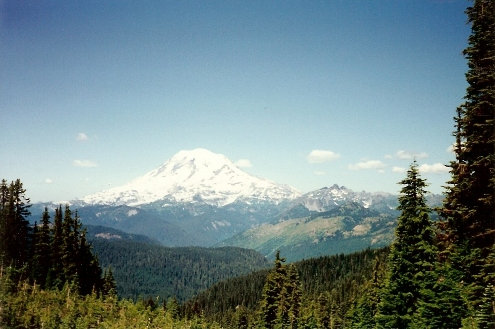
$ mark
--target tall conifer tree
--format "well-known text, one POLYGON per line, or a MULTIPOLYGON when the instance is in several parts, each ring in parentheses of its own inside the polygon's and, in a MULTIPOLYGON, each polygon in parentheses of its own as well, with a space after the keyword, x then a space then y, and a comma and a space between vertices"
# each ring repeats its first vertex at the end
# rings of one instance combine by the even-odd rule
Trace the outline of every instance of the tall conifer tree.
MULTIPOLYGON (((102 272, 97 257, 92 253, 90 244, 86 241, 86 231, 83 230, 78 241, 79 244, 77 249, 76 268, 77 277, 79 278, 79 285, 80 293, 84 295, 92 292, 93 291, 100 291, 105 281, 101 279, 102 272)), ((75 221, 79 223, 79 220, 77 216, 75 221)), ((113 279, 113 275, 110 271, 110 273, 113 279)))
POLYGON ((296 268, 293 264, 289 264, 287 272, 287 282, 285 290, 287 303, 289 304, 288 320, 287 327, 293 329, 298 328, 302 301, 302 296, 301 285, 298 272, 296 268))
POLYGON ((301 303, 302 295, 298 272, 293 265, 287 266, 284 265, 285 259, 280 257, 280 251, 276 252, 275 266, 268 275, 264 286, 260 312, 261 312, 261 323, 264 328, 297 328, 299 323, 299 315, 301 307, 301 303))
POLYGON ((0 250, 3 264, 7 266, 13 265, 16 268, 21 268, 28 261, 29 239, 30 228, 27 218, 29 215, 30 200, 25 195, 25 190, 19 179, 11 183, 6 190, 5 179, 2 183, 1 191, 2 205, 1 214, 2 220, 0 250))
POLYGON ((433 244, 434 232, 429 215, 429 209, 426 204, 425 195, 426 181, 420 177, 416 161, 414 161, 407 173, 407 177, 399 183, 403 185, 399 199, 398 209, 401 213, 398 219, 398 224, 395 234, 395 238, 392 244, 388 262, 388 270, 384 287, 380 295, 381 299, 378 310, 377 319, 377 328, 411 328, 412 318, 416 311, 424 279, 429 271, 433 271, 436 254, 433 244))
POLYGON ((37 229, 34 247, 33 261, 33 279, 42 287, 44 288, 48 272, 51 267, 51 243, 50 220, 50 216, 47 208, 45 207, 41 220, 41 224, 37 229))
POLYGON ((47 287, 53 287, 62 288, 63 284, 65 280, 62 262, 61 261, 63 253, 63 224, 62 207, 61 205, 57 208, 55 208, 55 212, 53 225, 52 229, 51 250, 51 258, 53 261, 47 277, 47 287))
POLYGON ((8 187, 6 179, 2 179, 0 186, 0 271, 4 266, 8 266, 10 264, 6 264, 6 243, 5 245, 6 237, 6 226, 8 197, 8 187))
POLYGON ((78 280, 77 273, 77 262, 78 264, 77 256, 78 258, 79 240, 78 233, 80 226, 77 219, 73 217, 69 205, 66 205, 65 208, 64 217, 62 227, 63 236, 61 260, 63 265, 65 280, 69 281, 78 280))
POLYGON ((452 266, 463 274, 459 280, 465 285, 470 307, 474 308, 481 300, 485 288, 488 284, 495 285, 494 264, 488 264, 487 259, 493 259, 495 236, 495 2, 491 0, 475 0, 466 12, 472 31, 464 54, 468 62, 466 77, 468 84, 464 102, 457 110, 455 135, 456 139, 455 151, 456 159, 450 164, 452 177, 442 212, 444 220, 443 227, 446 233, 445 254, 452 266))
POLYGON ((263 291, 261 307, 261 315, 264 328, 270 329, 275 327, 279 319, 279 307, 281 303, 282 290, 286 276, 286 269, 284 265, 285 259, 280 257, 280 251, 277 250, 274 269, 268 274, 263 291))

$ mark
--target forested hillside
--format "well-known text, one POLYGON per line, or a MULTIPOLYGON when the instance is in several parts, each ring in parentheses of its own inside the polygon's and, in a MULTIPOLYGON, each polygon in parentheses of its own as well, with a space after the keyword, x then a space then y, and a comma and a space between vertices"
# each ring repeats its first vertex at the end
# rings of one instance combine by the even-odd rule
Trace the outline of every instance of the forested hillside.
MULTIPOLYGON (((317 327, 323 327, 323 321, 343 324, 354 300, 364 292, 366 282, 379 272, 383 272, 388 249, 368 250, 352 254, 328 256, 301 261, 288 265, 294 266, 298 276, 301 292, 301 310, 299 316, 306 325, 313 321, 317 327)), ((189 317, 195 315, 204 314, 208 318, 218 322, 227 327, 236 328, 236 324, 232 322, 242 314, 251 325, 257 321, 257 312, 263 297, 263 290, 270 270, 255 271, 248 275, 227 280, 219 283, 185 303, 183 309, 184 314, 189 317)))
POLYGON ((215 283, 221 280, 249 273, 255 270, 269 266, 267 260, 260 254, 251 250, 233 247, 213 248, 190 247, 170 248, 157 245, 118 239, 104 239, 100 238, 92 241, 93 248, 103 268, 111 268, 117 283, 117 292, 120 297, 136 299, 138 297, 160 296, 163 300, 173 296, 180 301, 184 301, 215 283))

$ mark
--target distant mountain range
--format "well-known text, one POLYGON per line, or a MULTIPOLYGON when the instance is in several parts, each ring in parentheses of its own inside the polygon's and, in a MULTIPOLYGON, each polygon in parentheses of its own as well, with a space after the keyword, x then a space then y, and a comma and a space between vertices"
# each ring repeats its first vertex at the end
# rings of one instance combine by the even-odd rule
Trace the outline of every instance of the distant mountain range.
MULTIPOLYGON (((249 175, 224 156, 204 149, 197 149, 189 151, 181 151, 159 167, 125 185, 87 196, 81 200, 71 201, 71 208, 77 209, 84 224, 105 226, 131 233, 144 235, 166 246, 223 246, 230 245, 255 249, 269 256, 277 249, 284 250, 286 258, 295 259, 317 255, 356 251, 361 248, 382 246, 390 243, 395 225, 397 201, 397 196, 386 193, 355 192, 342 186, 334 185, 304 194, 289 186, 249 175)), ((32 211, 32 220, 39 220, 42 210, 46 206, 52 209, 56 204, 33 204, 32 211)), ((442 196, 431 195, 431 205, 441 204, 442 196)))
POLYGON ((354 252, 369 248, 376 248, 385 246, 390 244, 393 238, 397 217, 393 211, 383 212, 364 207, 352 201, 323 212, 312 212, 306 216, 283 219, 274 223, 265 223, 250 229, 221 242, 219 246, 235 246, 257 250, 269 258, 273 258, 277 250, 289 261, 295 261, 320 256, 354 252))

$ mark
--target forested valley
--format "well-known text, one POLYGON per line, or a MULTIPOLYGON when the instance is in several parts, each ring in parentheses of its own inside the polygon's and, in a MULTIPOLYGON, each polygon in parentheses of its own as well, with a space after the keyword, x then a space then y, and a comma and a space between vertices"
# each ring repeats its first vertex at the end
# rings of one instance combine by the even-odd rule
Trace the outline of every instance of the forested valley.
POLYGON ((111 270, 102 270, 88 243, 78 215, 67 206, 57 208, 51 223, 48 209, 34 228, 26 220, 30 204, 21 181, 2 181, 0 188, 0 327, 5 328, 375 328, 442 328, 487 329, 495 327, 495 2, 491 0, 475 0, 466 12, 472 31, 464 52, 468 65, 465 101, 458 107, 455 118, 455 159, 449 164, 451 175, 443 205, 437 210, 439 217, 436 221, 424 200, 428 182, 422 178, 414 160, 400 184, 399 215, 394 241, 389 249, 364 251, 355 254, 312 259, 288 265, 279 252, 271 269, 219 282, 183 304, 173 297, 164 300, 155 296, 133 300, 121 298, 117 295, 115 279, 111 270))
POLYGON ((111 268, 115 279, 118 295, 124 298, 136 299, 151 296, 166 299, 173 297, 182 302, 192 297, 198 292, 206 289, 216 282, 249 273, 256 270, 269 267, 270 263, 260 254, 252 250, 232 247, 212 248, 190 247, 178 247, 172 248, 121 239, 110 240, 98 238, 91 241, 94 252, 98 255, 99 261, 103 268, 111 268))

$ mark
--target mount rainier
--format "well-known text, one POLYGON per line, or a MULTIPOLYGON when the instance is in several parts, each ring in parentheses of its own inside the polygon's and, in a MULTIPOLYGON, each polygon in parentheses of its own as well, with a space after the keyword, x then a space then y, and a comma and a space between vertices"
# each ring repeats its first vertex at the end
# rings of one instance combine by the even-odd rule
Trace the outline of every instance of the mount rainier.
POLYGON ((87 196, 82 200, 88 204, 119 205, 137 206, 161 201, 165 204, 201 202, 213 206, 222 207, 240 200, 247 201, 268 201, 276 203, 286 200, 294 199, 302 194, 295 189, 285 185, 277 184, 271 181, 252 176, 239 169, 235 164, 223 155, 199 148, 191 151, 180 151, 169 160, 159 167, 125 185, 87 196))

